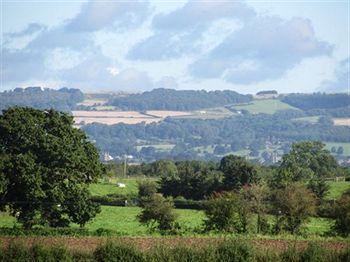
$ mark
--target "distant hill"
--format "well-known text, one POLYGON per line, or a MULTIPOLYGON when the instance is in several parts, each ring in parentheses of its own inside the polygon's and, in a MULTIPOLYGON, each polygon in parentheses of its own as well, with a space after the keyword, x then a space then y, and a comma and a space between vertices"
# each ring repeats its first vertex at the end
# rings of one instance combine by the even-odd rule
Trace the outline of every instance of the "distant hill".
POLYGON ((190 110, 194 110, 206 108, 222 106, 230 104, 245 103, 252 101, 252 95, 243 95, 233 91, 206 91, 202 90, 198 91, 194 90, 183 90, 165 89, 161 88, 159 89, 155 89, 151 91, 140 94, 133 94, 126 97, 116 97, 111 99, 108 104, 119 108, 123 110, 135 110, 139 111, 148 110, 179 110, 183 111, 190 110))
POLYGON ((51 89, 38 87, 29 87, 25 88, 16 88, 11 91, 5 91, 0 93, 0 110, 2 110, 12 106, 25 106, 32 107, 40 109, 44 109, 53 108, 57 110, 64 111, 69 111, 75 108, 77 103, 81 102, 84 98, 84 94, 78 89, 62 88, 58 90, 51 89))
POLYGON ((346 94, 333 94, 317 93, 312 94, 289 94, 282 98, 282 101, 290 105, 303 110, 318 109, 328 109, 348 107, 350 106, 350 96, 346 94))

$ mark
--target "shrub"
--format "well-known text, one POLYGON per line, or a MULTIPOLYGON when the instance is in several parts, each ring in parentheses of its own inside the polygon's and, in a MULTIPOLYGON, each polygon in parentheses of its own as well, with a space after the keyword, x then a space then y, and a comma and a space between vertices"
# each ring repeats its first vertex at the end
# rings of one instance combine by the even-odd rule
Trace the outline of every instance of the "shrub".
POLYGON ((139 199, 141 199, 145 197, 149 197, 156 193, 157 193, 157 185, 155 181, 147 180, 143 180, 145 181, 138 181, 138 195, 139 199))
POLYGON ((306 222, 309 217, 315 214, 315 197, 304 185, 296 183, 291 183, 290 185, 284 188, 276 190, 273 196, 272 202, 274 210, 273 211, 276 216, 276 223, 275 228, 276 232, 281 230, 285 230, 293 234, 299 233, 302 225, 306 222))
POLYGON ((227 240, 229 241, 225 241, 218 246, 216 250, 216 257, 217 261, 234 262, 240 262, 253 261, 254 257, 254 251, 251 245, 247 244, 245 241, 239 240, 227 240))
POLYGON ((161 194, 153 194, 151 197, 143 199, 143 210, 138 216, 139 221, 144 224, 153 228, 157 228, 162 231, 166 231, 173 230, 175 226, 176 215, 174 211, 174 205, 172 199, 168 198, 164 198, 161 194))
POLYGON ((132 246, 123 244, 118 244, 108 241, 108 242, 99 246, 98 246, 94 252, 94 259, 98 262, 114 262, 112 261, 119 262, 141 262, 145 261, 145 260, 142 254, 132 246))
POLYGON ((239 194, 231 192, 225 192, 221 193, 216 193, 207 201, 205 210, 205 214, 207 218, 205 221, 205 230, 216 230, 228 232, 245 233, 248 231, 248 222, 249 208, 244 202, 243 198, 239 194))
POLYGON ((346 190, 342 195, 341 198, 336 201, 336 205, 334 207, 334 211, 333 216, 335 219, 335 223, 333 228, 332 229, 339 234, 346 237, 350 235, 350 190, 346 190))

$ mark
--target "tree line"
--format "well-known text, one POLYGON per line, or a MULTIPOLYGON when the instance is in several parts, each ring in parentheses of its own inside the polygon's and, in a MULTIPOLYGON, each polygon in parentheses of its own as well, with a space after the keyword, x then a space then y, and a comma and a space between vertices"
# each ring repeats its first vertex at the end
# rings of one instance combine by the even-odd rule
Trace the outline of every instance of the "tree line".
MULTIPOLYGON (((294 144, 289 154, 284 155, 281 164, 267 173, 257 171, 258 167, 239 156, 230 155, 225 157, 217 164, 192 161, 185 161, 175 164, 170 162, 159 161, 153 165, 153 171, 162 176, 158 183, 152 182, 139 183, 139 196, 143 210, 139 217, 140 222, 157 228, 162 231, 175 231, 179 229, 173 209, 174 205, 173 199, 180 197, 203 201, 205 216, 203 231, 216 231, 242 234, 250 232, 261 233, 273 233, 288 232, 294 234, 302 232, 304 226, 311 216, 324 216, 335 219, 335 223, 332 229, 333 234, 337 233, 346 236, 350 234, 350 219, 349 212, 350 190, 346 191, 332 206, 325 198, 329 191, 329 186, 326 182, 326 178, 339 175, 344 171, 337 164, 335 160, 320 142, 303 142, 294 144), (268 221, 268 215, 275 217, 272 225, 268 221), (254 214, 257 219, 252 219, 254 214)), ((349 176, 349 170, 345 170, 349 176)))
POLYGON ((84 95, 79 89, 75 89, 63 88, 57 90, 45 88, 37 87, 28 87, 26 88, 16 88, 12 91, 8 91, 0 92, 0 110, 6 109, 12 106, 24 106, 31 107, 39 109, 45 109, 52 108, 56 110, 68 112, 74 109, 79 102, 83 101, 84 95))
POLYGON ((246 103, 252 101, 252 96, 240 94, 234 91, 227 90, 223 91, 209 91, 201 90, 197 91, 193 90, 180 90, 160 88, 138 94, 134 94, 124 97, 112 97, 108 103, 110 105, 116 106, 118 108, 124 110, 135 110, 139 111, 150 110, 174 110, 185 111, 196 110, 206 108, 217 107, 229 104, 246 103))

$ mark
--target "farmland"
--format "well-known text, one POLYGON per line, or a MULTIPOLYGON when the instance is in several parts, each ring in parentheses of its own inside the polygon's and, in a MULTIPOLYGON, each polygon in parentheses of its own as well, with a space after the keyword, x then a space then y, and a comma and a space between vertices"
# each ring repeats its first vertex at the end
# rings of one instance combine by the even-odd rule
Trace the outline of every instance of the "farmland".
POLYGON ((248 110, 250 113, 255 114, 262 113, 269 114, 273 114, 278 111, 280 110, 293 109, 297 109, 293 107, 285 103, 284 103, 277 99, 263 99, 261 100, 254 100, 250 103, 245 105, 237 105, 233 106, 234 109, 239 110, 248 110))
POLYGON ((349 126, 350 126, 350 118, 333 118, 334 124, 334 125, 349 126))

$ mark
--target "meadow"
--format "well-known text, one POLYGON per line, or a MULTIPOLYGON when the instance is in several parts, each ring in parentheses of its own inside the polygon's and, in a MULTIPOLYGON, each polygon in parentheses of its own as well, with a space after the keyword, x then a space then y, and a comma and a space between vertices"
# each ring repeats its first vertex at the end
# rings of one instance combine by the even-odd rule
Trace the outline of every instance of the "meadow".
MULTIPOLYGON (((127 207, 105 206, 101 206, 101 212, 95 218, 86 225, 86 229, 93 231, 102 228, 108 230, 112 230, 116 235, 127 236, 145 236, 149 235, 156 236, 160 236, 160 232, 151 232, 148 227, 139 223, 136 216, 141 212, 141 208, 132 206, 127 207)), ((90 185, 91 194, 100 196, 110 194, 114 194, 137 195, 137 182, 146 178, 139 177, 135 178, 115 178, 111 179, 111 183, 101 183, 90 185), (126 183, 126 188, 120 188, 116 186, 117 182, 126 183)), ((175 209, 182 234, 187 236, 198 235, 221 235, 217 233, 208 233, 204 234, 200 232, 205 218, 204 212, 199 210, 181 209, 175 209)), ((332 220, 323 218, 311 217, 304 229, 304 234, 310 237, 318 237, 323 236, 330 229, 333 224, 332 220)), ((346 190, 350 188, 350 182, 328 182, 330 186, 330 192, 326 199, 336 199, 346 190)), ((0 227, 12 227, 16 224, 15 219, 6 213, 0 211, 0 227)), ((269 216, 269 223, 272 224, 274 219, 272 216, 269 216)), ((76 224, 72 227, 78 227, 76 224)), ((251 219, 256 219, 255 216, 251 219)))
POLYGON ((245 105, 237 105, 233 106, 234 109, 239 110, 248 110, 250 113, 255 114, 262 113, 269 114, 273 114, 279 110, 283 110, 292 109, 299 110, 277 99, 263 99, 261 100, 253 100, 252 103, 245 105))

